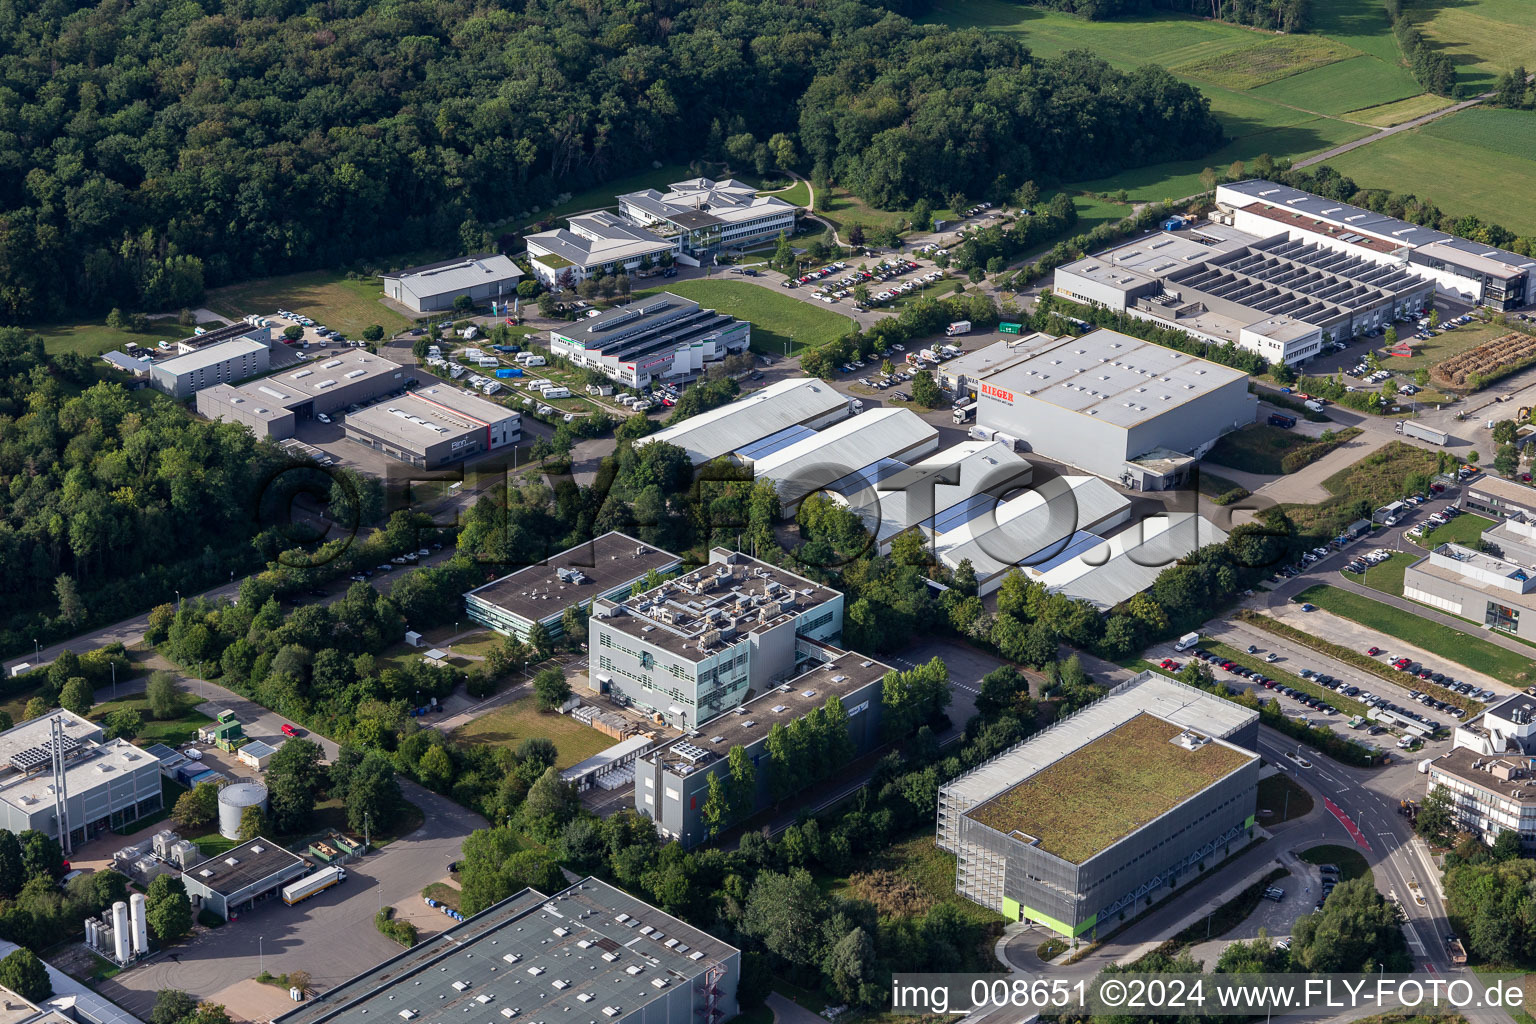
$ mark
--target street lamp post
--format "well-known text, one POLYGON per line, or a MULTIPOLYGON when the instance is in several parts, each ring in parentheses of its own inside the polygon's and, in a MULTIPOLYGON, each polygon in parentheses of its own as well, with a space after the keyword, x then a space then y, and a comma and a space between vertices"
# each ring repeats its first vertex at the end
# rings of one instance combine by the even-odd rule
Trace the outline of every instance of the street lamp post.
POLYGON ((111 662, 112 678, 112 687, 113 699, 115 700, 117 696, 116 692, 115 673, 115 660, 111 662))
POLYGON ((258 936, 259 963, 260 973, 265 975, 264 964, 264 950, 263 946, 264 942, 264 936, 258 936))

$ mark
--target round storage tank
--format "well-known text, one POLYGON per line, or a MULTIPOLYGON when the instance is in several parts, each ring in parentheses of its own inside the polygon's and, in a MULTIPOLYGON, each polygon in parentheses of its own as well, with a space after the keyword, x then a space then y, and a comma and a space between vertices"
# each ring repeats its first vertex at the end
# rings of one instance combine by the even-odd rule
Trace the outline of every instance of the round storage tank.
POLYGON ((243 812, 247 807, 258 806, 264 814, 268 808, 268 790, 264 785, 253 782, 242 782, 229 785, 220 790, 218 797, 219 819, 219 831, 224 838, 234 839, 238 837, 243 812))

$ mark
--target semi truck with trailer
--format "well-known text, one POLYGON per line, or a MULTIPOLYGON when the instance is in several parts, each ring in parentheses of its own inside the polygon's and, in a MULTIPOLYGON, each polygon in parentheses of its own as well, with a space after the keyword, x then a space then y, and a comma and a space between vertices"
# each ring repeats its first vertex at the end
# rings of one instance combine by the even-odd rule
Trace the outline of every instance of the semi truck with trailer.
POLYGON ((346 874, 344 868, 333 866, 319 870, 281 889, 281 897, 286 904, 293 905, 313 896, 345 880, 346 874))
POLYGON ((1450 438, 1446 432, 1427 426, 1412 420, 1403 420, 1398 422, 1397 432, 1406 436, 1417 438, 1436 445, 1444 446, 1449 442, 1450 438))
POLYGON ((974 403, 968 401, 955 407, 952 416, 954 424, 963 424, 972 420, 975 417, 976 407, 974 403))

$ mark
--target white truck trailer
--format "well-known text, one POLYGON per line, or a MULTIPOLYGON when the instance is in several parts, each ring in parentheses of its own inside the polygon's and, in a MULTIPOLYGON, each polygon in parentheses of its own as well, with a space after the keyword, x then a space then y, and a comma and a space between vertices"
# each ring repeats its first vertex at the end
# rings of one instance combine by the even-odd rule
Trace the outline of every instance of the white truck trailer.
POLYGON ((345 880, 346 874, 344 868, 333 866, 317 871, 281 889, 281 897, 286 904, 293 905, 313 896, 345 880))
POLYGON ((1450 438, 1447 433, 1412 420, 1402 420, 1398 422, 1397 432, 1412 437, 1427 441, 1432 444, 1443 446, 1449 442, 1450 438))

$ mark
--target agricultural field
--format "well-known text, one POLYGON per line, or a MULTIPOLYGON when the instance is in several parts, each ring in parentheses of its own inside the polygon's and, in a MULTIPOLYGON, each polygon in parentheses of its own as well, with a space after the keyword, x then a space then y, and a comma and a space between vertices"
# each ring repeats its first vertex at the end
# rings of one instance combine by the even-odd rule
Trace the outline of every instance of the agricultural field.
POLYGON ((1389 127, 1406 122, 1441 109, 1451 104, 1451 100, 1429 94, 1423 94, 1407 99, 1349 111, 1347 115, 1350 119, 1364 122, 1377 127, 1389 127))
POLYGON ((1179 75, 1237 90, 1249 90, 1337 62, 1349 62, 1358 52, 1323 37, 1307 35, 1274 37, 1247 47, 1176 66, 1170 69, 1179 75))
POLYGON ((853 331, 856 326, 852 319, 832 311, 833 307, 824 308, 765 287, 740 281, 705 279, 672 282, 637 294, 646 295, 667 291, 700 302, 703 306, 752 322, 751 347, 754 351, 779 355, 825 344, 853 331))
POLYGON ((1491 87, 1498 76, 1519 65, 1529 68, 1536 66, 1536 5, 1526 0, 1459 0, 1455 3, 1428 4, 1407 11, 1426 37, 1449 55, 1457 66, 1457 81, 1480 91, 1491 87))
POLYGON ((454 731, 454 737, 459 741, 471 744, 491 744, 515 749, 522 740, 536 736, 546 737, 555 743, 558 751, 556 768, 567 768, 600 752, 617 742, 610 737, 566 716, 538 711, 533 697, 529 696, 511 702, 488 713, 454 731))
POLYGON ((1422 91, 1406 69, 1363 54, 1279 79, 1251 90, 1255 96, 1319 113, 1337 115, 1360 107, 1362 97, 1377 104, 1399 101, 1420 95, 1422 91))
POLYGON ((1250 162, 1261 154, 1298 159, 1371 134, 1371 123, 1340 115, 1415 97, 1420 91, 1405 71, 1380 0, 1319 0, 1315 5, 1316 32, 1289 37, 1174 14, 1095 21, 1000 0, 939 0, 928 20, 1020 36, 1034 53, 1053 57, 1074 48, 1088 48, 1122 69, 1153 62, 1172 69, 1181 79, 1202 89, 1230 140, 1218 150, 1200 158, 1126 171, 1108 178, 1072 183, 1074 189, 1108 194, 1123 189, 1138 202, 1180 198, 1201 192, 1200 173, 1207 166, 1225 171, 1236 161, 1250 162))
POLYGON ((377 280, 355 281, 335 271, 313 271, 260 279, 209 291, 206 305, 214 311, 235 321, 250 313, 271 313, 280 307, 304 314, 329 327, 356 338, 368 325, 379 324, 389 335, 408 326, 413 322, 383 305, 383 287, 377 280))
POLYGON ((1536 134, 1536 113, 1472 108, 1329 159, 1328 164, 1361 186, 1408 192, 1429 198, 1450 215, 1472 214, 1522 235, 1536 234, 1536 194, 1528 186, 1536 172, 1536 158, 1519 155, 1528 151, 1536 134))

